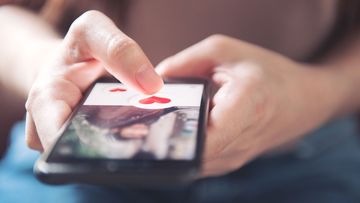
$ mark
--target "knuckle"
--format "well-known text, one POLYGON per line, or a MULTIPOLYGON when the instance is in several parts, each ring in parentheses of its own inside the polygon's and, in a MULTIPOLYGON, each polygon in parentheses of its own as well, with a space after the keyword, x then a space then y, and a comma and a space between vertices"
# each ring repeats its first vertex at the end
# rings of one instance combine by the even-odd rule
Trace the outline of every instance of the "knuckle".
POLYGON ((224 35, 219 34, 215 34, 210 36, 204 40, 202 46, 204 46, 204 49, 210 54, 216 55, 220 56, 227 52, 231 45, 231 44, 229 41, 230 38, 224 35))
POLYGON ((118 35, 111 36, 108 42, 107 52, 107 56, 109 59, 120 58, 126 53, 130 50, 133 50, 137 48, 138 47, 137 43, 133 40, 127 37, 122 36, 118 35))
POLYGON ((25 103, 25 108, 27 112, 31 113, 35 113, 39 111, 46 106, 51 105, 51 103, 58 100, 66 102, 73 109, 80 100, 82 96, 81 90, 74 84, 70 81, 61 77, 56 78, 52 78, 51 80, 43 81, 39 84, 34 85, 31 90, 25 103))
POLYGON ((85 34, 85 30, 87 26, 87 24, 85 20, 82 18, 80 17, 74 21, 71 25, 67 34, 67 36, 72 35, 70 36, 74 36, 74 38, 77 38, 83 36, 85 34))
POLYGON ((78 18, 83 18, 87 20, 94 20, 92 19, 105 15, 101 12, 96 10, 90 10, 85 12, 78 18))
POLYGON ((38 105, 42 104, 43 105, 49 104, 46 102, 52 101, 56 101, 58 100, 66 102, 73 109, 81 98, 82 94, 80 89, 78 88, 73 84, 67 80, 65 79, 58 78, 48 83, 47 83, 46 87, 42 89, 41 95, 38 96, 42 102, 38 102, 37 106, 38 105))
POLYGON ((250 70, 248 76, 247 74, 248 80, 246 82, 246 87, 247 85, 250 89, 259 88, 260 88, 264 82, 264 76, 262 72, 260 71, 254 70, 250 70))
POLYGON ((240 88, 240 91, 237 91, 234 95, 234 101, 239 102, 234 104, 237 106, 241 105, 243 106, 247 106, 247 110, 242 113, 249 114, 249 119, 245 122, 245 126, 251 124, 268 117, 269 109, 271 110, 273 102, 272 99, 271 88, 269 88, 269 84, 267 82, 267 74, 265 69, 259 65, 255 63, 249 62, 244 62, 235 67, 235 71, 233 75, 233 88, 240 88))
POLYGON ((243 62, 236 67, 235 73, 235 77, 241 78, 241 81, 238 82, 241 83, 247 87, 261 87, 264 82, 265 82, 266 78, 266 74, 264 68, 263 68, 259 65, 253 62, 243 62))
POLYGON ((94 20, 94 19, 98 18, 103 15, 105 15, 100 12, 95 10, 89 10, 91 11, 87 11, 80 16, 71 24, 68 34, 70 34, 77 37, 83 36, 85 34, 86 28, 92 24, 93 24, 94 20))
POLYGON ((229 39, 230 38, 226 36, 221 34, 215 34, 210 36, 204 41, 208 44, 213 47, 219 47, 217 48, 227 47, 229 39))

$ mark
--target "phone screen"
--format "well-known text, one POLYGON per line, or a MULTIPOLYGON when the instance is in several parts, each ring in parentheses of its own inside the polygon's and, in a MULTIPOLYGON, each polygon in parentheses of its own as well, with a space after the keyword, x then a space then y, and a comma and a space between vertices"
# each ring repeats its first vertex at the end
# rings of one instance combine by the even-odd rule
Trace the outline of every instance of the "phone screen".
POLYGON ((204 84, 182 84, 178 83, 166 84, 159 92, 154 95, 143 95, 119 83, 96 83, 90 91, 87 97, 72 117, 52 151, 48 158, 49 163, 70 158, 90 159, 94 158, 107 159, 136 160, 190 160, 194 159, 196 154, 197 138, 201 101, 204 89, 204 84))

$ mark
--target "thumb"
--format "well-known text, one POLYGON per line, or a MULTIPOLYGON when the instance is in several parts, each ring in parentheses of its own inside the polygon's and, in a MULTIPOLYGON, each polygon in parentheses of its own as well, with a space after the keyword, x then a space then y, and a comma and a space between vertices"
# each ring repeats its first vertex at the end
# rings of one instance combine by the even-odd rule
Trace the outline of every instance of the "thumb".
POLYGON ((244 55, 243 50, 247 49, 248 45, 245 43, 225 36, 219 35, 213 35, 186 49, 182 51, 177 54, 166 59, 157 65, 156 71, 161 75, 167 77, 181 77, 186 76, 205 77, 209 77, 212 73, 215 67, 223 64, 224 63, 230 63, 236 60, 239 60, 240 57, 244 55))

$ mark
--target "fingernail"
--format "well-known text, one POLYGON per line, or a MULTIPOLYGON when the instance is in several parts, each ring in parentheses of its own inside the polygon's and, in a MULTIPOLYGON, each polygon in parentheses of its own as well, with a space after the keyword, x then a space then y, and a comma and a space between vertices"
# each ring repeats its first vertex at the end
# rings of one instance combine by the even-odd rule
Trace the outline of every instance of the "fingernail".
POLYGON ((140 68, 136 73, 135 77, 138 83, 148 94, 152 94, 158 91, 163 85, 163 81, 161 77, 157 74, 153 68, 147 65, 144 65, 140 67, 140 68))

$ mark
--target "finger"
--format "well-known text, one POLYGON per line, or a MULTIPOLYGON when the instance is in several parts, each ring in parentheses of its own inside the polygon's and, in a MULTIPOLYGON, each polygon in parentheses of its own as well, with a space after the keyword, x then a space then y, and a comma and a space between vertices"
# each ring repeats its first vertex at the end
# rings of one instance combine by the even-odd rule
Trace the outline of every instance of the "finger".
POLYGON ((61 127, 70 114, 82 95, 81 90, 74 84, 60 77, 44 79, 35 84, 31 90, 29 96, 26 106, 28 113, 27 122, 28 124, 26 130, 29 138, 28 143, 31 148, 31 143, 35 143, 34 148, 38 149, 38 145, 40 142, 45 151, 54 141, 58 137, 58 132, 61 127), (32 125, 35 123, 36 127, 32 125), (41 82, 43 84, 37 84, 41 82))
POLYGON ((247 101, 239 99, 238 95, 233 93, 235 89, 239 91, 238 83, 235 83, 231 71, 223 70, 225 71, 220 71, 214 74, 214 76, 219 83, 222 83, 220 87, 212 99, 213 107, 210 112, 209 117, 209 124, 207 129, 207 133, 205 151, 204 158, 208 160, 212 159, 225 151, 227 146, 234 141, 237 136, 246 129, 246 122, 243 121, 246 112, 242 109, 245 105, 247 101), (243 115, 238 115, 243 113, 243 115))
POLYGON ((223 103, 221 104, 215 104, 213 108, 210 112, 209 119, 209 125, 207 131, 205 146, 205 150, 203 156, 203 160, 210 161, 216 159, 220 156, 230 156, 234 152, 234 148, 235 142, 239 147, 235 147, 237 152, 244 153, 249 147, 247 146, 253 143, 253 141, 246 139, 238 139, 239 136, 243 135, 247 132, 249 128, 246 123, 238 119, 236 121, 235 117, 229 115, 236 113, 231 107, 226 107, 223 103), (243 143, 240 142, 243 141, 243 143))
POLYGON ((201 177, 217 176, 222 175, 229 170, 227 166, 228 163, 220 159, 217 159, 215 160, 204 162, 203 163, 200 174, 201 177))
POLYGON ((71 82, 74 84, 83 92, 97 79, 102 76, 105 76, 107 72, 105 70, 100 62, 96 60, 89 60, 91 61, 81 62, 77 63, 66 66, 61 66, 57 67, 59 70, 60 74, 56 74, 58 78, 62 78, 71 82))
POLYGON ((213 72, 213 68, 224 63, 230 63, 236 60, 245 55, 245 51, 241 51, 247 49, 248 45, 237 40, 231 39, 231 38, 219 35, 215 35, 208 38, 188 48, 173 56, 166 59, 160 63, 157 67, 157 71, 160 75, 168 77, 175 76, 199 76, 201 77, 208 76, 213 72))
POLYGON ((39 151, 43 151, 43 148, 39 138, 37 132, 34 122, 30 114, 28 112, 26 115, 26 121, 25 132, 26 142, 28 146, 32 149, 39 151))
MULTIPOLYGON (((62 125, 66 120, 68 115, 71 113, 71 109, 65 102, 60 100, 55 100, 57 101, 50 101, 52 102, 43 106, 44 111, 36 111, 33 113, 34 117, 34 122, 40 124, 41 122, 41 125, 37 125, 37 131, 41 136, 39 137, 41 144, 45 151, 46 150, 47 150, 50 145, 56 140, 58 136, 58 132, 62 125), (50 112, 52 113, 47 113, 50 112)), ((41 100, 38 101, 41 102, 41 100)))
POLYGON ((228 70, 224 67, 219 67, 214 69, 214 74, 212 76, 212 80, 214 83, 216 85, 220 87, 224 85, 225 83, 230 81, 231 79, 231 77, 228 70))
POLYGON ((70 64, 91 60, 93 58, 100 61, 105 67, 108 72, 124 83, 144 93, 152 94, 159 90, 163 84, 161 77, 156 73, 151 63, 137 43, 119 30, 111 20, 101 13, 96 11, 88 11, 77 19, 71 26, 68 33, 65 38, 63 47, 65 59, 66 59, 65 63, 70 64))
POLYGON ((203 155, 202 161, 201 175, 202 177, 223 175, 239 168, 247 162, 249 158, 250 151, 237 146, 240 145, 234 141, 229 143, 228 136, 227 138, 228 132, 224 129, 209 127, 206 139, 205 152, 203 155))
POLYGON ((245 160, 240 159, 239 157, 243 156, 240 154, 236 154, 237 157, 231 156, 223 156, 219 157, 216 159, 208 161, 205 160, 203 163, 200 176, 204 177, 211 176, 216 176, 223 175, 230 172, 234 171, 238 169, 246 163, 245 160))

